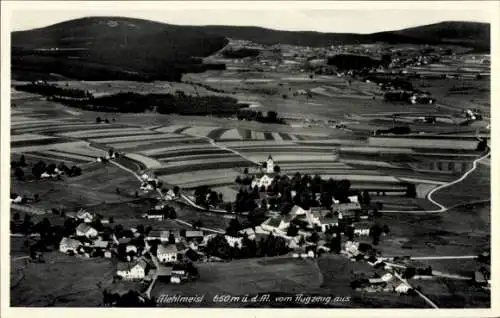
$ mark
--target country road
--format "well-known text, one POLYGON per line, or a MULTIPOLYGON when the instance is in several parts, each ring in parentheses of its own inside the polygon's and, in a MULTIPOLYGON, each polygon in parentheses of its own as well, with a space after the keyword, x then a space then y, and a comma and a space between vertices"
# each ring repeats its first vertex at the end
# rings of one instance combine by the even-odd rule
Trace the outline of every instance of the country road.
MULTIPOLYGON (((124 170, 134 175, 138 180, 138 181, 142 183, 142 179, 140 177, 137 173, 133 171, 114 161, 110 161, 111 163, 124 170)), ((211 232, 220 234, 224 234, 226 232, 224 232, 214 229, 202 227, 199 229, 211 232)), ((178 218, 174 220, 177 222, 177 223, 192 227, 194 225, 178 218)), ((161 198, 164 198, 163 194, 162 194, 160 189, 156 189, 161 198)))
POLYGON ((479 163, 490 156, 491 149, 488 149, 488 152, 484 155, 474 160, 471 168, 460 177, 453 181, 438 186, 430 191, 427 195, 427 199, 435 205, 439 207, 439 209, 433 210, 408 211, 390 210, 382 210, 381 213, 396 213, 417 214, 438 213, 442 213, 447 211, 456 206, 457 205, 446 207, 433 199, 432 196, 435 192, 461 182, 477 169, 479 163))

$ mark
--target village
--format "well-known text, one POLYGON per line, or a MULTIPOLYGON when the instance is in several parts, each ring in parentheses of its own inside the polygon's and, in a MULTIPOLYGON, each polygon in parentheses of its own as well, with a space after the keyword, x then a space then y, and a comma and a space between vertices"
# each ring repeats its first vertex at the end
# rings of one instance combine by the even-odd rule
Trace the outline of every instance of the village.
MULTIPOLYGON (((140 293, 135 293, 139 305, 155 300, 150 293, 158 280, 172 284, 188 284, 200 278, 195 264, 210 262, 227 262, 233 259, 259 257, 289 257, 297 260, 316 259, 327 253, 338 254, 354 262, 365 262, 373 268, 373 278, 359 278, 352 280, 350 286, 353 290, 368 292, 386 292, 398 294, 419 293, 407 280, 433 280, 444 274, 432 270, 430 266, 423 268, 415 268, 407 257, 384 257, 377 247, 390 232, 389 225, 378 222, 381 206, 379 202, 370 203, 370 193, 349 190, 349 180, 340 180, 332 197, 325 197, 325 192, 320 191, 316 182, 306 181, 305 188, 295 187, 293 191, 286 187, 278 186, 277 181, 289 177, 279 173, 280 169, 270 154, 250 178, 248 169, 235 181, 240 187, 240 204, 233 202, 238 212, 216 209, 216 202, 210 203, 211 192, 205 193, 205 200, 184 194, 181 188, 165 189, 153 173, 146 171, 138 174, 140 186, 138 191, 145 193, 157 192, 159 196, 155 207, 143 213, 142 218, 159 222, 169 219, 176 219, 175 209, 169 206, 169 202, 178 202, 195 207, 200 213, 223 212, 233 217, 225 233, 204 228, 199 224, 192 224, 192 230, 158 230, 140 225, 126 229, 111 218, 107 219, 83 209, 73 212, 59 212, 66 219, 63 230, 55 233, 46 220, 31 226, 28 214, 23 221, 14 215, 11 231, 41 238, 37 244, 30 246, 31 262, 44 262, 43 252, 49 250, 51 243, 61 253, 80 258, 110 258, 116 266, 114 281, 141 282, 140 293), (253 212, 241 211, 248 205, 253 212)), ((476 271, 471 280, 480 288, 490 288, 490 272, 485 267, 480 271, 476 271)), ((51 174, 47 168, 40 173, 40 179, 51 177, 59 180, 66 170, 57 168, 51 174)), ((105 164, 120 157, 120 153, 110 149, 107 156, 97 157, 96 162, 105 164)), ((121 298, 105 290, 105 305, 115 305, 121 298)), ((30 201, 15 193, 10 200, 16 205, 30 201)), ((300 175, 293 177, 300 182, 300 175)))

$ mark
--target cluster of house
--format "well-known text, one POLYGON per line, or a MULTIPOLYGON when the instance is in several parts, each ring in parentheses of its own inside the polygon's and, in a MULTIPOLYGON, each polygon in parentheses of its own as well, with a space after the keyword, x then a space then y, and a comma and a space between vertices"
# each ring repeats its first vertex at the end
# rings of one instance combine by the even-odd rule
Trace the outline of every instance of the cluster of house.
POLYGON ((111 150, 104 156, 100 156, 96 157, 96 162, 103 163, 109 161, 113 159, 117 159, 120 155, 120 153, 116 151, 112 150, 111 150))
POLYGON ((115 233, 106 238, 89 224, 95 219, 94 215, 84 210, 74 213, 70 212, 65 215, 80 222, 76 228, 74 235, 62 238, 59 247, 59 252, 86 257, 99 257, 112 258, 124 252, 126 261, 120 261, 117 265, 116 276, 126 280, 150 280, 156 277, 169 276, 172 283, 180 283, 193 277, 190 267, 184 268, 188 262, 200 259, 203 255, 198 252, 198 246, 204 241, 204 235, 202 231, 188 230, 181 236, 180 231, 151 231, 140 240, 141 234, 134 228, 129 229, 134 237, 118 237, 115 233))
MULTIPOLYGON (((145 192, 149 192, 154 190, 158 187, 159 187, 160 183, 159 179, 155 176, 153 172, 149 171, 144 171, 140 176, 141 180, 141 184, 140 189, 145 192)), ((164 196, 170 200, 174 198, 175 196, 171 190, 164 196)))
POLYGON ((367 279, 358 279, 352 282, 351 283, 351 287, 357 290, 362 290, 368 292, 395 292, 399 294, 406 294, 413 288, 402 278, 398 272, 401 268, 405 268, 405 266, 400 265, 387 262, 387 259, 381 257, 377 257, 376 251, 372 248, 370 244, 362 243, 354 241, 347 241, 345 244, 341 254, 353 261, 366 261, 369 265, 373 267, 375 277, 367 279))
POLYGON ((52 173, 47 172, 49 171, 44 171, 40 176, 40 178, 45 179, 57 179, 61 177, 64 173, 65 172, 56 167, 52 173))

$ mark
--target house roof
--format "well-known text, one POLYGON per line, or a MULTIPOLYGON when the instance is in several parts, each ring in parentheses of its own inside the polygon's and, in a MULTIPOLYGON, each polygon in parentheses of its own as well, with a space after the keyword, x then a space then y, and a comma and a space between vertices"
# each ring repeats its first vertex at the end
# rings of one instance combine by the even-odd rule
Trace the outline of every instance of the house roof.
POLYGON ((162 254, 177 253, 178 251, 177 246, 172 244, 168 244, 170 245, 159 245, 157 250, 157 254, 162 254))
POLYGON ((342 212, 361 209, 361 205, 357 202, 352 202, 348 203, 344 203, 334 204, 332 206, 333 211, 338 211, 342 212))
POLYGON ((186 235, 187 239, 189 237, 203 237, 203 232, 201 231, 188 230, 190 231, 186 231, 186 235))
POLYGON ((160 276, 170 276, 172 271, 172 267, 169 267, 161 265, 158 267, 157 268, 157 275, 160 276))
POLYGON ((294 205, 290 211, 289 214, 291 215, 304 214, 307 212, 299 206, 298 205, 294 205))
POLYGON ((81 223, 76 227, 76 231, 82 232, 85 233, 95 229, 92 228, 92 227, 85 223, 81 223))
POLYGON ((127 238, 123 237, 125 238, 121 238, 118 240, 119 244, 127 244, 131 242, 131 238, 127 238))
POLYGON ((65 215, 66 217, 71 218, 76 218, 77 214, 76 212, 67 212, 65 215))
POLYGON ((76 249, 80 246, 82 245, 80 241, 73 239, 65 237, 61 240, 60 245, 65 246, 68 248, 72 249, 76 249))
POLYGON ((76 213, 76 217, 81 218, 88 216, 89 216, 93 217, 92 216, 88 211, 81 209, 76 213))
POLYGON ((109 244, 109 243, 110 242, 101 240, 97 240, 93 242, 93 246, 95 247, 102 248, 107 248, 109 244))
POLYGON ((275 227, 279 227, 279 226, 281 223, 282 219, 277 217, 272 217, 268 219, 264 222, 264 223, 269 226, 275 227))
POLYGON ((161 231, 157 230, 153 230, 146 236, 149 237, 155 237, 160 238, 161 236, 161 231))

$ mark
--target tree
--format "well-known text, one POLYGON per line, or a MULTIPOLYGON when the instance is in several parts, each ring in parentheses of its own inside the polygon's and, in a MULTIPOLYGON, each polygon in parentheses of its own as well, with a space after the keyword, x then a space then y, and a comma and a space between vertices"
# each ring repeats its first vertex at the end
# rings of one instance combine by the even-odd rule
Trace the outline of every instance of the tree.
POLYGON ((273 168, 274 172, 276 173, 280 173, 281 170, 279 165, 275 165, 273 168))
POLYGON ((24 173, 22 169, 18 167, 16 167, 15 170, 14 174, 17 180, 21 181, 24 180, 24 173))
POLYGON ((411 183, 410 183, 407 185, 406 196, 407 197, 415 198, 417 194, 416 192, 416 188, 415 184, 411 183))
POLYGON ((193 228, 196 229, 203 227, 203 224, 201 220, 198 220, 193 223, 193 228))
POLYGON ((371 202, 371 198, 369 193, 368 190, 365 190, 363 193, 363 203, 367 205, 369 205, 371 202))
POLYGON ((19 166, 24 167, 28 166, 27 165, 24 153, 23 155, 20 156, 19 165, 19 166))
POLYGON ((20 220, 20 216, 19 212, 16 212, 13 216, 13 220, 15 221, 19 221, 20 220))
POLYGON ((482 138, 480 142, 479 140, 476 150, 482 152, 486 151, 487 145, 487 140, 486 138, 482 138))
POLYGON ((298 227, 295 227, 297 226, 291 224, 288 229, 286 235, 288 236, 295 237, 298 233, 298 227))
POLYGON ((101 123, 102 119, 100 117, 96 117, 96 123, 101 123))
POLYGON ((249 169, 248 168, 244 168, 244 174, 247 175, 248 175, 249 171, 249 169))
POLYGON ((416 269, 413 267, 407 267, 404 272, 402 276, 403 279, 411 279, 412 277, 416 275, 416 269))
POLYGON ((278 117, 277 112, 273 111, 268 111, 267 114, 267 121, 271 123, 275 123, 278 122, 278 117))
POLYGON ((48 174, 52 174, 55 173, 55 170, 57 166, 53 163, 52 163, 48 165, 46 169, 46 171, 48 174))

